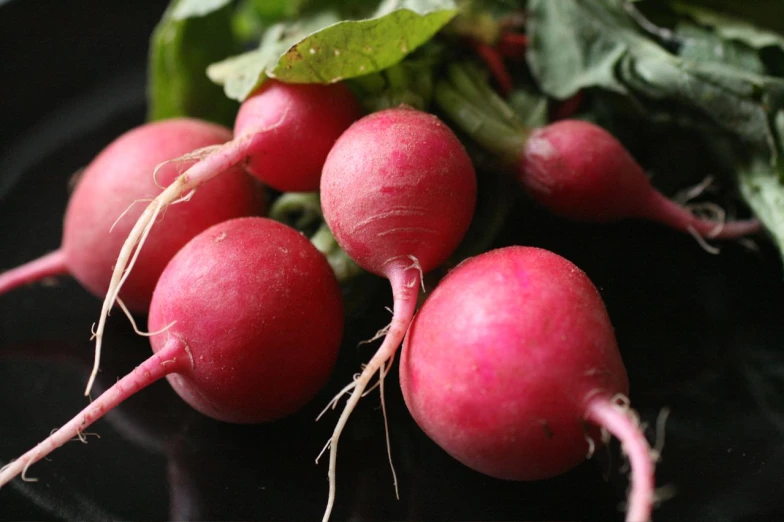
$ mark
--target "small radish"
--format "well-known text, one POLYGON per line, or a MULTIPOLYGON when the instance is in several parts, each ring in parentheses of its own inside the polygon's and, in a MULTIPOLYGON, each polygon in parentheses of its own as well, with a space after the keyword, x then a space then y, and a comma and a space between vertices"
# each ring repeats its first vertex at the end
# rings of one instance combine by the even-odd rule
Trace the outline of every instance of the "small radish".
POLYGON ((342 391, 335 401, 344 393, 352 392, 330 439, 329 498, 324 520, 329 518, 335 500, 335 475, 338 441, 345 424, 374 374, 378 371, 383 394, 383 379, 413 315, 423 274, 443 263, 460 242, 472 219, 476 197, 476 179, 472 162, 455 134, 435 116, 405 106, 376 112, 357 121, 338 140, 325 161, 321 184, 321 199, 324 217, 339 244, 363 269, 391 280, 394 316, 381 346, 356 380, 342 391))
POLYGON ((241 105, 235 122, 234 139, 223 146, 214 149, 182 174, 147 206, 130 232, 119 253, 103 305, 95 334, 96 348, 95 366, 86 389, 88 394, 100 363, 100 354, 106 319, 126 278, 135 270, 145 270, 142 263, 137 263, 137 258, 158 215, 172 203, 190 194, 203 183, 236 166, 242 165, 268 185, 283 191, 304 191, 317 189, 324 159, 335 140, 362 113, 357 100, 344 84, 322 85, 298 85, 269 81, 241 105))
POLYGON ((658 222, 680 231, 691 233, 699 238, 732 239, 759 231, 761 226, 757 219, 728 222, 700 218, 685 208, 668 199, 654 188, 642 168, 620 142, 604 129, 587 121, 570 119, 562 120, 534 130, 525 127, 510 108, 481 78, 481 74, 473 74, 464 67, 456 65, 450 68, 450 79, 442 81, 436 86, 436 98, 440 106, 460 126, 484 147, 510 164, 520 184, 533 199, 556 215, 580 221, 603 223, 629 218, 639 218, 658 222))
POLYGON ((561 474, 584 460, 598 442, 597 427, 619 438, 631 464, 631 491, 626 519, 633 522, 649 521, 654 499, 654 456, 632 410, 627 407, 628 381, 610 320, 600 295, 584 272, 567 260, 551 252, 534 247, 508 247, 484 253, 461 263, 441 281, 411 322, 403 347, 400 366, 400 382, 406 406, 424 432, 453 457, 475 470, 497 478, 512 480, 537 480, 561 474))
MULTIPOLYGON (((163 190, 156 182, 163 186, 172 182, 191 161, 164 164, 153 177, 157 165, 195 150, 222 144, 231 139, 231 132, 224 127, 194 119, 183 118, 142 125, 123 134, 99 153, 82 174, 66 209, 61 248, 27 264, 0 274, 0 293, 45 277, 69 273, 93 294, 103 296, 109 287, 113 266, 124 240, 143 207, 128 208, 136 202, 151 200, 163 190)), ((141 268, 129 278, 120 296, 129 309, 146 313, 158 277, 174 254, 192 238, 211 225, 236 217, 252 215, 263 212, 261 192, 252 178, 239 169, 233 169, 210 185, 210 193, 194 195, 189 205, 176 205, 164 217, 165 226, 158 227, 148 238, 148 248, 140 258, 141 268)))
POLYGON ((731 222, 717 222, 699 218, 681 206, 667 198, 655 189, 641 167, 617 139, 600 127, 587 121, 566 119, 532 131, 525 142, 518 169, 518 180, 534 199, 556 215, 581 221, 610 222, 625 218, 638 218, 658 222, 680 231, 695 233, 703 237, 718 239, 731 239, 759 231, 761 225, 756 219, 731 222))
POLYGON ((340 288, 326 259, 304 236, 283 224, 264 218, 239 218, 213 226, 196 237, 177 253, 161 275, 150 306, 149 326, 158 332, 151 335, 152 356, 96 399, 74 418, 44 441, 0 471, 0 487, 68 441, 80 436, 89 425, 127 398, 158 379, 166 377, 176 392, 195 409, 215 419, 237 423, 255 423, 275 420, 296 411, 314 396, 326 381, 334 365, 342 336, 343 312, 340 288))

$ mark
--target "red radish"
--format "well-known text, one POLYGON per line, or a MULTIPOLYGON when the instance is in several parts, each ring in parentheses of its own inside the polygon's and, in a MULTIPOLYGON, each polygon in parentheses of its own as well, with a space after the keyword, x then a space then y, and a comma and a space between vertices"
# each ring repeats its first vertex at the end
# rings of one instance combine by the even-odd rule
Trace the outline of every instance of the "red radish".
POLYGON ((457 460, 478 471, 494 477, 511 480, 537 480, 563 473, 584 460, 597 440, 597 426, 620 439, 631 463, 631 492, 626 520, 637 522, 649 520, 654 499, 654 457, 634 413, 627 407, 628 381, 610 320, 600 295, 584 272, 567 260, 551 252, 533 247, 508 247, 481 254, 458 265, 438 285, 414 318, 405 339, 400 364, 400 382, 406 405, 423 431, 457 460))
POLYGON ((146 386, 165 376, 178 394, 195 409, 213 418, 234 423, 253 423, 271 421, 292 413, 311 399, 327 380, 336 359, 342 335, 343 313, 340 288, 326 259, 302 234, 280 223, 264 218, 239 218, 213 226, 189 242, 171 261, 162 274, 151 302, 149 327, 160 332, 152 336, 152 356, 96 399, 63 427, 0 472, 0 487, 58 447, 78 436, 92 423, 121 402, 146 386))
POLYGON ((691 233, 699 238, 730 239, 756 232, 762 227, 757 219, 731 222, 702 219, 665 197, 655 189, 641 167, 619 141, 603 128, 586 121, 566 119, 532 130, 523 125, 509 106, 481 79, 482 75, 455 63, 449 70, 449 81, 443 80, 437 84, 435 91, 438 104, 458 125, 484 147, 511 165, 521 185, 536 201, 555 214, 577 220, 602 223, 629 218, 640 218, 659 222, 678 230, 691 233))
POLYGON ((242 164, 265 183, 283 191, 314 190, 318 189, 321 166, 331 146, 338 137, 360 114, 360 107, 353 95, 344 84, 322 85, 298 85, 269 81, 243 103, 236 119, 233 140, 213 150, 181 175, 148 205, 130 232, 119 253, 95 333, 96 345, 95 366, 85 393, 89 392, 99 365, 101 348, 106 319, 126 278, 138 263, 136 257, 141 251, 159 213, 175 201, 186 196, 202 184, 227 170, 242 164))
POLYGON ((701 219, 655 190, 640 166, 618 140, 602 128, 590 122, 579 120, 562 120, 531 132, 526 141, 518 168, 518 180, 534 199, 555 214, 576 220, 598 222, 609 222, 625 218, 639 218, 659 222, 680 231, 692 231, 702 237, 721 239, 735 238, 758 231, 761 225, 756 219, 723 223, 701 219))
MULTIPOLYGON (((54 275, 70 273, 94 295, 103 295, 109 287, 113 266, 124 240, 143 207, 132 207, 122 218, 118 219, 134 202, 151 200, 163 190, 156 183, 166 186, 193 160, 164 164, 153 177, 157 165, 195 150, 222 144, 231 139, 231 132, 224 127, 194 119, 183 118, 142 125, 123 134, 104 149, 83 172, 66 210, 61 248, 34 261, 0 274, 0 294, 20 285, 54 275)), ((192 238, 210 226, 231 218, 261 213, 263 209, 261 194, 253 179, 239 169, 233 169, 210 185, 210 193, 194 195, 189 205, 178 205, 166 213, 164 222, 173 226, 158 227, 148 238, 148 248, 140 258, 140 269, 129 278, 120 296, 130 309, 146 313, 158 277, 174 254, 192 238)))
POLYGON ((330 440, 329 499, 324 519, 329 519, 335 496, 335 473, 338 439, 350 415, 374 374, 379 370, 381 379, 401 342, 415 310, 422 275, 444 262, 461 240, 472 219, 476 196, 476 177, 470 158, 454 133, 435 116, 406 107, 400 107, 376 112, 356 122, 338 139, 325 162, 321 183, 321 200, 324 217, 340 246, 365 270, 389 279, 392 287, 394 306, 393 318, 382 344, 358 378, 340 394, 352 391, 330 440))

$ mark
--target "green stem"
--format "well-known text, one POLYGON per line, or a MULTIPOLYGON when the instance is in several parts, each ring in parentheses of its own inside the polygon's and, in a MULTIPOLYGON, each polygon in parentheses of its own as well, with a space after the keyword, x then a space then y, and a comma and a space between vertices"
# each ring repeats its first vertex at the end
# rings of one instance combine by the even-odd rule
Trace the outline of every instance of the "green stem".
POLYGON ((489 85, 480 69, 469 64, 450 64, 448 71, 448 75, 456 89, 460 92, 478 109, 507 123, 514 130, 525 132, 526 128, 518 119, 514 111, 489 85))
POLYGON ((361 268, 340 248, 331 232, 324 222, 310 239, 314 246, 325 255, 337 278, 340 283, 346 282, 354 278, 362 272, 361 268))
POLYGON ((527 132, 516 129, 486 111, 480 110, 481 105, 472 102, 448 82, 439 81, 435 89, 435 101, 462 130, 468 134, 484 148, 509 162, 516 163, 521 156, 527 136, 527 132))
POLYGON ((270 218, 283 223, 290 225, 301 232, 321 219, 322 215, 318 193, 312 192, 304 193, 288 192, 282 194, 273 204, 269 213, 270 218))

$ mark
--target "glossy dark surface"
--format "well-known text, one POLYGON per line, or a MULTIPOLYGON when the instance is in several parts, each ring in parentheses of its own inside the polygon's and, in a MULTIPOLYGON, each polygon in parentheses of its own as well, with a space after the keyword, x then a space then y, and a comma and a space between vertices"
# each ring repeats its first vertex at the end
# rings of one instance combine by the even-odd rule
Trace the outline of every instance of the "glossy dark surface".
MULTIPOLYGON (((660 407, 672 408, 658 481, 676 492, 656 513, 656 520, 776 520, 784 516, 784 497, 779 490, 784 476, 784 436, 773 418, 782 382, 760 377, 782 367, 784 343, 784 284, 775 251, 762 241, 759 253, 729 244, 718 257, 704 253, 690 237, 638 222, 592 228, 561 222, 529 209, 519 208, 499 243, 535 244, 558 252, 582 267, 602 291, 615 326, 632 385, 632 402, 647 423, 654 424, 660 407), (768 409, 760 407, 760 397, 769 398, 768 409), (762 383, 775 383, 763 394, 762 383)), ((29 470, 35 484, 16 480, 0 492, 0 520, 39 520, 319 520, 327 495, 326 463, 313 464, 337 417, 334 413, 315 423, 316 414, 370 355, 370 347, 353 348, 388 321, 389 292, 382 286, 364 316, 350 317, 344 352, 329 387, 305 410, 284 421, 264 426, 235 426, 212 421, 187 408, 163 381, 154 385, 96 424, 88 445, 72 442, 29 470)), ((144 79, 147 38, 165 2, 135 5, 93 0, 81 3, 19 0, 0 5, 0 269, 9 268, 58 247, 70 176, 109 141, 144 118, 144 79)), ((478 475, 450 459, 419 431, 406 412, 392 374, 387 389, 393 453, 402 499, 394 498, 377 395, 366 397, 352 418, 342 440, 338 470, 338 498, 333 520, 610 520, 622 518, 618 509, 626 487, 616 446, 609 461, 604 452, 561 477, 536 483, 502 482, 478 475)), ((92 358, 89 326, 97 319, 101 303, 66 277, 56 286, 32 285, 0 297, 0 461, 19 455, 84 406, 82 393, 92 358)), ((134 335, 126 319, 117 313, 110 319, 99 389, 106 388, 150 354, 147 340, 134 335)))

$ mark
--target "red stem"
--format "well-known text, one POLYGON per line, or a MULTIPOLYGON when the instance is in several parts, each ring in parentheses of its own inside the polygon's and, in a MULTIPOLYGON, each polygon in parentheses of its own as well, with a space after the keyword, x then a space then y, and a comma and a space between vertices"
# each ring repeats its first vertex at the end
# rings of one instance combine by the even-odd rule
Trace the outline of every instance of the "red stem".
POLYGON ((528 38, 525 34, 510 32, 504 32, 501 36, 496 46, 497 51, 503 56, 507 58, 520 58, 524 55, 528 46, 528 38))
POLYGON ((605 396, 597 396, 587 404, 587 419, 605 429, 620 441, 624 452, 629 459, 631 470, 631 490, 629 494, 626 518, 626 522, 648 522, 651 518, 655 493, 655 475, 654 464, 649 444, 628 407, 615 404, 605 396))
POLYGON ((552 107, 550 113, 550 119, 553 121, 570 118, 579 110, 584 98, 583 91, 579 91, 569 98, 555 103, 552 107))
POLYGON ((687 209, 654 190, 651 195, 652 202, 648 205, 641 207, 640 217, 659 222, 681 231, 687 232, 691 229, 700 236, 709 239, 732 239, 755 233, 761 230, 761 223, 755 219, 732 221, 722 223, 697 217, 687 209))
POLYGON ((513 90, 513 81, 500 55, 495 49, 480 41, 472 40, 471 44, 475 51, 485 63, 488 67, 495 80, 501 95, 505 97, 513 90))
POLYGON ((4 272, 0 274, 0 295, 20 286, 40 280, 44 278, 68 273, 64 253, 61 248, 39 258, 17 267, 4 272))
POLYGON ((108 411, 119 405, 123 401, 164 376, 190 368, 191 361, 183 343, 173 336, 163 349, 153 355, 97 398, 66 424, 19 458, 13 461, 0 471, 0 488, 19 474, 24 474, 27 468, 48 455, 57 448, 78 437, 88 427, 103 416, 108 411))

